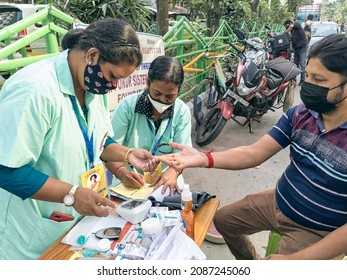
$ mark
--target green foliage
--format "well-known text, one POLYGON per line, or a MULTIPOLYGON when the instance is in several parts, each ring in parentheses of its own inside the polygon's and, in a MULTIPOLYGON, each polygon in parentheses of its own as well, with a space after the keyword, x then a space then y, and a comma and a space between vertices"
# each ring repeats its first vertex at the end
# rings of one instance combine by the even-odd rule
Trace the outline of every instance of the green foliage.
POLYGON ((347 12, 347 3, 343 0, 338 0, 334 2, 330 2, 326 0, 322 2, 321 16, 321 20, 326 20, 340 22, 346 22, 347 12))
POLYGON ((256 24, 272 23, 281 24, 283 23, 284 19, 293 18, 294 13, 288 12, 288 5, 282 5, 280 0, 272 0, 270 7, 267 0, 260 0, 257 7, 256 12, 252 13, 251 6, 253 0, 225 0, 224 17, 233 28, 239 27, 239 23, 243 21, 248 23, 245 29, 251 30, 253 25, 256 24))
POLYGON ((101 18, 110 17, 123 19, 130 23, 135 30, 146 32, 150 30, 149 19, 150 11, 145 7, 149 4, 147 0, 96 0, 92 1, 88 0, 53 0, 52 2, 54 6, 84 23, 90 23, 101 18))

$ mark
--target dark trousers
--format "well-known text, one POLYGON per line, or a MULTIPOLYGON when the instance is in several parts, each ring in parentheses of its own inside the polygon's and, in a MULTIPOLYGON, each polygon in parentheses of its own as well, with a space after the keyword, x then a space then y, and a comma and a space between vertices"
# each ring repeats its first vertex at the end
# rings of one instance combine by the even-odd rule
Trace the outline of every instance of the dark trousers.
POLYGON ((307 52, 308 46, 306 45, 298 49, 294 49, 294 64, 296 64, 298 68, 300 68, 302 72, 301 73, 300 82, 303 82, 305 79, 305 70, 306 64, 307 52))

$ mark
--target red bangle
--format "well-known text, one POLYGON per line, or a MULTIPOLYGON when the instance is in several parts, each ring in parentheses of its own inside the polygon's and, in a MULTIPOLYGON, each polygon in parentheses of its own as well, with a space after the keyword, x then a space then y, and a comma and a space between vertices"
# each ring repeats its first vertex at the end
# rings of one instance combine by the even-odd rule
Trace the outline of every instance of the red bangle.
POLYGON ((214 150, 215 149, 211 149, 211 150, 207 152, 202 152, 207 156, 208 160, 208 164, 207 168, 213 168, 214 166, 214 160, 212 155, 211 154, 214 150))
POLYGON ((121 165, 117 167, 114 173, 115 177, 118 178, 117 176, 121 168, 126 167, 123 165, 121 165))

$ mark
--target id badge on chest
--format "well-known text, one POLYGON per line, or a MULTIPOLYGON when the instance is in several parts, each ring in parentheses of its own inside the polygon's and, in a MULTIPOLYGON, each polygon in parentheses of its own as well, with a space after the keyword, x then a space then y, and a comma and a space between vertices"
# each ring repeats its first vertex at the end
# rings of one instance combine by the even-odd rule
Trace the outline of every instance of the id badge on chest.
POLYGON ((100 164, 86 172, 81 174, 81 179, 82 187, 91 189, 98 193, 100 195, 104 197, 107 196, 108 191, 107 188, 107 184, 104 166, 103 164, 100 164))

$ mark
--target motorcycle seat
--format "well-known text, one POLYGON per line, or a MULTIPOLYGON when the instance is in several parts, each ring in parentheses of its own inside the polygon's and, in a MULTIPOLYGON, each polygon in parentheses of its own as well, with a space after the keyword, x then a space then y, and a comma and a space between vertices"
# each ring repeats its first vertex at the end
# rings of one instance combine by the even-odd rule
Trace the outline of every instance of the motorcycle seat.
POLYGON ((294 78, 301 73, 301 70, 293 63, 287 60, 282 57, 278 57, 278 58, 271 60, 268 61, 265 65, 266 68, 272 70, 277 72, 275 73, 279 73, 284 80, 284 82, 288 81, 294 78))
POLYGON ((283 77, 278 73, 276 73, 276 71, 269 69, 267 72, 266 77, 267 75, 267 84, 269 89, 271 90, 279 86, 280 86, 283 81, 283 77))

